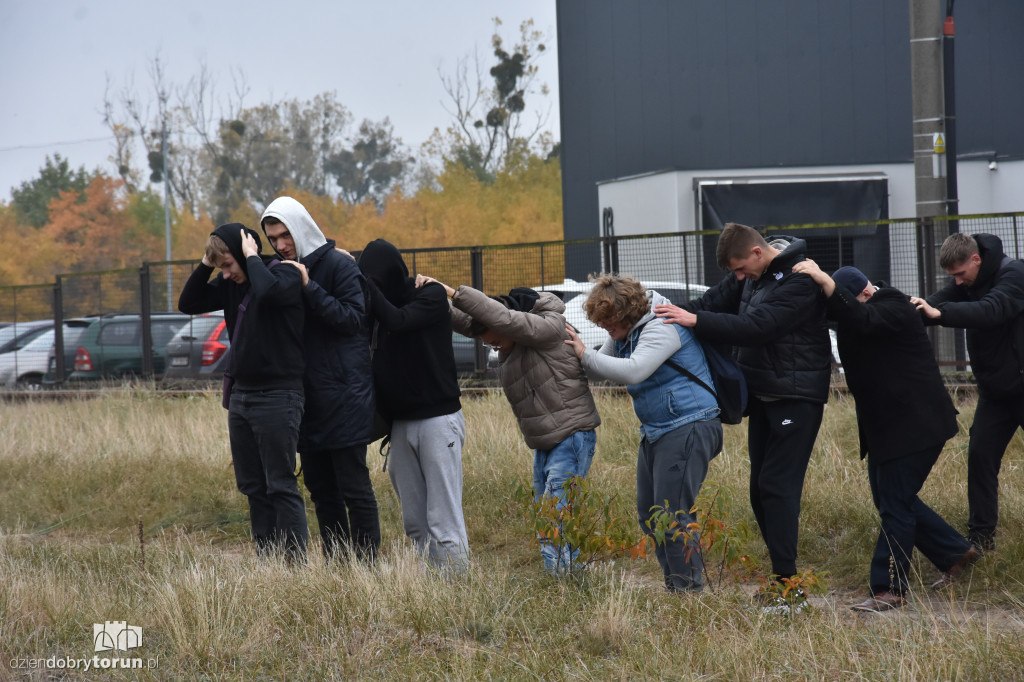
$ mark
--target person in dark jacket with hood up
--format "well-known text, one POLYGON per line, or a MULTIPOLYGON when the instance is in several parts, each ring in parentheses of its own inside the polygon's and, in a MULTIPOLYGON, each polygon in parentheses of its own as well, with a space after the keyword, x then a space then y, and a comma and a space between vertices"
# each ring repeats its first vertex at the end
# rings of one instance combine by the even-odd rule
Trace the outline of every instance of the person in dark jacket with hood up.
POLYGON ((957 412, 945 387, 923 323, 909 297, 883 283, 874 286, 860 270, 850 266, 842 267, 829 277, 810 259, 796 264, 792 271, 810 275, 827 296, 827 315, 838 322, 838 345, 848 387, 855 398, 862 459, 867 457, 869 484, 882 523, 870 568, 870 598, 851 607, 855 611, 881 612, 902 607, 910 584, 911 554, 915 545, 944 575, 932 587, 947 585, 980 556, 979 551, 917 496, 948 439, 958 433, 957 412))
POLYGON ((940 264, 954 281, 925 300, 915 297, 913 301, 926 317, 925 323, 966 329, 966 344, 979 393, 968 449, 968 499, 969 505, 968 538, 984 551, 994 550, 998 513, 998 477, 1004 452, 1019 427, 1024 427, 1024 263, 1005 254, 999 236, 982 233, 972 235, 957 233, 946 238, 940 249, 940 264))
POLYGON ((260 224, 269 241, 287 265, 296 267, 302 276, 302 297, 306 307, 304 338, 306 369, 304 379, 305 407, 298 442, 304 480, 314 504, 325 555, 332 556, 350 546, 361 557, 373 559, 381 542, 378 508, 365 458, 373 421, 374 397, 369 345, 370 322, 366 279, 353 259, 335 249, 335 241, 327 239, 303 205, 289 196, 276 198, 264 211, 260 224))
POLYGON ((228 373, 235 383, 226 397, 232 459, 238 489, 248 497, 253 538, 261 554, 283 549, 290 560, 304 555, 308 534, 304 503, 296 481, 296 448, 304 402, 302 378, 304 367, 302 336, 304 313, 301 290, 301 275, 296 268, 276 266, 273 257, 260 256, 261 241, 257 233, 236 222, 219 226, 207 240, 205 255, 184 286, 179 299, 180 312, 194 315, 223 309, 231 343, 228 373), (223 276, 210 279, 215 267, 220 269, 223 276))
POLYGON ((672 305, 658 305, 654 311, 666 321, 690 327, 701 341, 738 347, 737 359, 748 385, 748 447, 751 466, 750 497, 753 510, 770 556, 775 583, 754 598, 770 612, 786 613, 806 607, 803 592, 791 589, 786 581, 797 574, 796 564, 800 506, 805 474, 827 402, 831 375, 830 342, 825 317, 825 299, 819 287, 806 275, 792 272, 792 267, 805 258, 806 244, 801 238, 777 237, 769 244, 761 234, 746 225, 727 223, 717 245, 718 266, 731 272, 716 286, 680 308, 672 305))
POLYGON ((404 531, 431 564, 464 572, 468 566, 469 547, 462 507, 462 448, 466 437, 456 372, 448 300, 442 285, 432 282, 417 288, 397 247, 380 238, 368 243, 359 256, 359 266, 368 279, 375 319, 373 367, 378 411, 391 422, 389 476, 401 503, 404 531))

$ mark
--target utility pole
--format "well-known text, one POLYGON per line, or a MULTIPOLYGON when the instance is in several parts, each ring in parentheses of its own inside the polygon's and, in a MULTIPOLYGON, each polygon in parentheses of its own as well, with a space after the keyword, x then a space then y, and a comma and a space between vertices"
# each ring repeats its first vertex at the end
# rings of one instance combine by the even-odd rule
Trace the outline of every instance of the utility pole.
MULTIPOLYGON (((915 189, 917 228, 917 246, 919 269, 919 296, 926 297, 937 290, 937 254, 940 240, 936 228, 936 218, 945 226, 946 208, 945 151, 942 26, 943 13, 940 0, 909 0, 910 22, 910 43, 915 189)), ((950 335, 939 331, 937 327, 930 327, 929 334, 938 360, 949 359, 950 335)), ((943 237, 949 232, 944 229, 940 231, 943 237)))
MULTIPOLYGON (((163 168, 163 178, 165 201, 165 261, 171 261, 171 250, 170 194, 169 185, 170 181, 168 173, 167 160, 167 129, 165 116, 162 121, 161 142, 161 152, 163 168)), ((166 281, 167 311, 171 313, 174 309, 173 304, 173 295, 172 266, 168 264, 166 268, 166 281)))
POLYGON ((943 141, 945 135, 942 63, 942 9, 939 0, 910 0, 910 44, 916 211, 917 218, 946 217, 945 170, 945 155, 936 151, 936 141, 943 141))
POLYGON ((946 14, 943 26, 943 80, 945 129, 946 183, 947 215, 950 217, 948 235, 959 231, 958 221, 951 218, 959 215, 958 200, 957 149, 957 136, 955 94, 955 62, 954 58, 955 28, 953 13, 954 0, 946 0, 946 14))

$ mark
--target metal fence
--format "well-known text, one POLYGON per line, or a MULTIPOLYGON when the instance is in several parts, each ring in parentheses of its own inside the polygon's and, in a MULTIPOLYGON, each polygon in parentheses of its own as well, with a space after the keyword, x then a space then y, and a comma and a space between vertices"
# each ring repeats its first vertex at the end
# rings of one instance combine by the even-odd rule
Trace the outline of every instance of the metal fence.
MULTIPOLYGON (((715 263, 718 232, 674 232, 528 244, 402 250, 410 272, 430 275, 451 285, 468 284, 493 296, 519 285, 555 289, 569 281, 585 281, 590 273, 619 272, 647 281, 713 285, 726 275, 715 263)), ((828 272, 844 265, 856 265, 873 280, 883 280, 911 295, 929 295, 949 279, 937 265, 939 245, 953 230, 970 233, 987 232, 1001 237, 1007 255, 1020 258, 1024 235, 1024 212, 1003 214, 960 216, 953 219, 902 219, 861 223, 764 227, 765 235, 795 235, 808 241, 808 255, 828 272)), ((140 268, 57 275, 53 284, 0 287, 0 321, 15 323, 45 318, 59 321, 74 317, 129 313, 141 314, 147 332, 151 313, 176 309, 177 295, 199 260, 143 263, 140 268)), ((933 335, 938 358, 946 365, 964 364, 962 333, 948 330, 933 335)), ((60 325, 56 327, 58 379, 67 376, 60 325)), ((144 333, 143 358, 150 356, 149 335, 144 333)))

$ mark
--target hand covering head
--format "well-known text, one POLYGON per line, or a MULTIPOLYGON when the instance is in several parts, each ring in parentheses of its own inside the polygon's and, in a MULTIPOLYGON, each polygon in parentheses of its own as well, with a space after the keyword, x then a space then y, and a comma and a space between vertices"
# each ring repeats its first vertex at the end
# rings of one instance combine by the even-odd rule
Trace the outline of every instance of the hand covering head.
POLYGON ((218 226, 211 234, 217 236, 224 241, 233 257, 239 265, 242 270, 247 274, 246 258, 242 250, 242 240, 240 232, 243 230, 255 240, 257 253, 260 254, 262 247, 262 242, 258 233, 240 223, 229 223, 218 226))
POLYGON ((405 262, 397 248, 385 239, 376 239, 366 245, 359 256, 358 263, 361 270, 392 305, 398 306, 405 305, 415 292, 415 281, 410 276, 405 262))
POLYGON ((852 266, 843 266, 835 271, 832 276, 833 281, 839 286, 843 287, 855 297, 861 294, 867 286, 869 282, 866 276, 858 269, 852 266))

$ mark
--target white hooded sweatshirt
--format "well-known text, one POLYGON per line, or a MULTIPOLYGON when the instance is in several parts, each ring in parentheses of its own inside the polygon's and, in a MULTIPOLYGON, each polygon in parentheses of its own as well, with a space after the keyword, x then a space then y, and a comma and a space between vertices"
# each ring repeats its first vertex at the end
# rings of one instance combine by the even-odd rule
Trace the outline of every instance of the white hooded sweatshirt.
POLYGON ((304 206, 296 200, 287 196, 276 198, 266 209, 261 218, 261 229, 266 235, 266 230, 262 220, 268 217, 274 217, 286 226, 294 242, 296 253, 296 260, 300 261, 314 251, 327 243, 326 238, 304 206))

